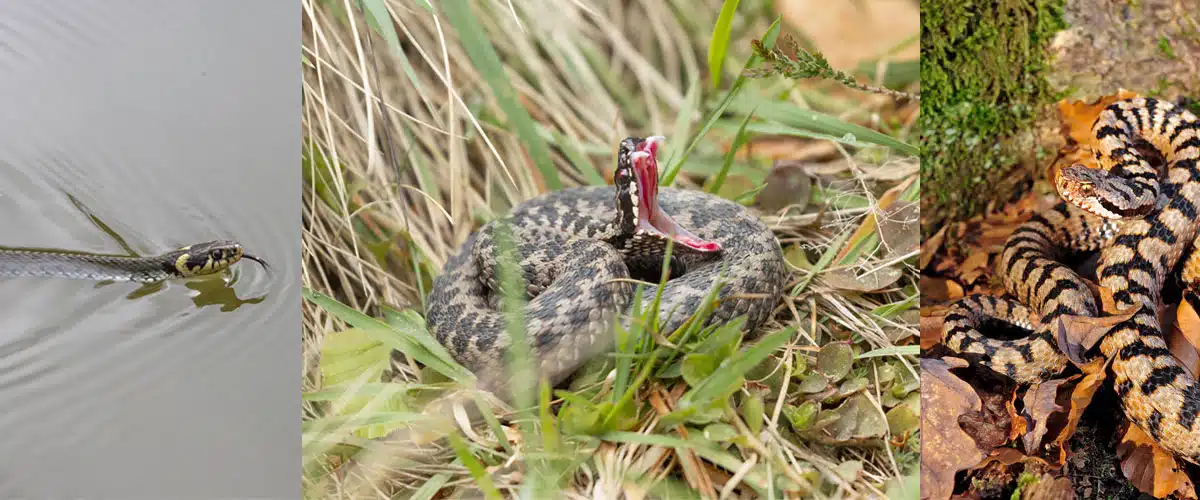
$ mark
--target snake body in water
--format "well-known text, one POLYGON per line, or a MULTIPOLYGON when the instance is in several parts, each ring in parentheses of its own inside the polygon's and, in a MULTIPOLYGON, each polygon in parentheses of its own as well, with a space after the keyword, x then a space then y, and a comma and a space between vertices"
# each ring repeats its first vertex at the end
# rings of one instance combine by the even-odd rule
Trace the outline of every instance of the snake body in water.
POLYGON ((505 314, 500 306, 497 267, 501 254, 495 241, 503 226, 510 230, 514 260, 526 287, 521 292, 530 299, 521 310, 532 354, 540 375, 556 385, 601 351, 612 347, 611 325, 635 300, 635 278, 645 282, 641 304, 649 305, 657 293, 668 239, 673 239, 669 279, 661 291, 659 328, 668 333, 683 325, 699 308, 719 278, 724 283, 708 323, 718 323, 744 314, 748 331, 767 321, 781 295, 787 274, 779 244, 768 227, 740 205, 707 193, 658 187, 656 155, 662 137, 628 138, 620 142, 613 186, 571 188, 546 194, 517 205, 507 217, 489 223, 468 238, 459 252, 448 259, 427 300, 426 317, 431 332, 459 363, 478 375, 481 387, 494 392, 508 389, 504 368, 505 351, 512 343, 505 314))
POLYGON ((102 281, 130 281, 148 283, 177 278, 187 278, 214 274, 224 271, 243 258, 255 261, 266 268, 266 262, 245 252, 242 246, 236 242, 221 240, 187 246, 155 256, 145 257, 88 254, 71 252, 0 248, 0 278, 35 277, 44 277, 102 281))
MULTIPOLYGON (((1127 417, 1165 449, 1187 461, 1200 464, 1200 382, 1171 355, 1158 320, 1162 289, 1189 246, 1195 248, 1200 216, 1200 119, 1186 110, 1157 99, 1137 98, 1115 102, 1102 110, 1092 129, 1100 145, 1097 157, 1104 169, 1074 165, 1064 168, 1054 180, 1064 202, 1024 223, 1008 238, 997 266, 1007 289, 1016 299, 971 295, 950 307, 943 329, 944 343, 953 350, 980 355, 979 363, 1023 383, 1038 382, 1063 370, 1069 359, 1055 348, 1055 327, 1064 315, 1096 317, 1099 309, 1088 284, 1060 261, 1062 256, 1073 251, 1099 249, 1098 285, 1111 291, 1117 311, 1137 311, 1108 330, 1099 343, 1101 353, 1112 361, 1114 387, 1127 417), (1001 320, 1033 331, 1033 335, 1013 341, 984 337, 977 329, 988 319, 1001 320), (1133 144, 1137 137, 1148 142, 1163 155, 1167 166, 1164 180, 1133 144)), ((1183 270, 1183 279, 1195 287, 1200 268, 1200 253, 1194 250, 1183 270)))

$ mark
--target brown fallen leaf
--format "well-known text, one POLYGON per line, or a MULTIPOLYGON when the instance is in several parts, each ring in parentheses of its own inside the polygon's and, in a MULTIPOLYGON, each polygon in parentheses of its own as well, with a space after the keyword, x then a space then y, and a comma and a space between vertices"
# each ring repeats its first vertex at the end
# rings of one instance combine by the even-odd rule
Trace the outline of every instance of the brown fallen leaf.
POLYGON ((1137 313, 1138 309, 1133 309, 1101 317, 1094 317, 1067 315, 1060 316, 1055 328, 1055 336, 1059 349, 1073 362, 1077 365, 1082 365, 1088 362, 1086 354, 1091 349, 1116 325, 1127 320, 1137 313))
POLYGON ((1115 94, 1102 97, 1092 102, 1060 100, 1057 104, 1064 137, 1069 141, 1088 147, 1094 145, 1096 140, 1091 130, 1094 122, 1104 108, 1117 101, 1137 97, 1138 94, 1121 89, 1115 94))
POLYGON ((1169 350, 1180 361, 1183 366, 1189 370, 1193 378, 1200 372, 1200 323, 1200 319, 1192 302, 1197 298, 1190 293, 1185 293, 1184 298, 1176 310, 1175 316, 1176 320, 1167 338, 1169 350))
POLYGON ((921 274, 918 285, 921 295, 920 297, 923 304, 943 303, 960 299, 964 296, 964 291, 961 285, 954 281, 947 278, 933 277, 921 274))
POLYGON ((960 417, 966 413, 979 412, 982 408, 982 401, 970 385, 950 372, 949 369, 966 367, 969 363, 959 358, 948 357, 940 359, 920 358, 922 451, 921 455, 920 490, 922 499, 940 500, 949 499, 953 491, 955 474, 978 464, 987 454, 958 423, 960 417))
POLYGON ((927 268, 932 260, 942 249, 942 245, 945 239, 949 225, 945 225, 935 233, 932 237, 924 239, 921 243, 921 247, 919 261, 919 268, 923 271, 927 268))
POLYGON ((1117 453, 1120 460, 1122 473, 1138 489, 1157 498, 1162 498, 1172 494, 1182 498, 1195 500, 1197 498, 1194 486, 1180 465, 1171 454, 1154 444, 1153 440, 1136 425, 1128 425, 1126 431, 1117 447, 1117 453))
POLYGON ((994 449, 985 460, 981 463, 979 467, 985 466, 991 463, 997 463, 1005 466, 1009 466, 1017 464, 1026 464, 1041 468, 1050 466, 1042 457, 1026 455, 1016 448, 1006 447, 994 449))
POLYGON ((900 200, 883 211, 878 221, 878 230, 881 242, 887 250, 884 258, 889 258, 918 252, 920 240, 919 221, 919 204, 914 202, 907 202, 900 200))
MULTIPOLYGON (((987 382, 977 382, 972 380, 981 401, 981 411, 976 413, 966 413, 959 420, 960 425, 982 449, 988 450, 1007 445, 1010 441, 1011 430, 1013 426, 1013 420, 1007 407, 1014 400, 1017 388, 1015 384, 993 385, 987 382)), ((980 368, 982 372, 988 369, 980 368)))
POLYGON ((775 162, 765 180, 765 186, 757 196, 755 203, 763 210, 769 212, 776 212, 785 208, 801 213, 807 206, 811 198, 811 189, 812 181, 800 164, 785 162, 775 162))
POLYGON ((1059 389, 1063 384, 1080 377, 1076 375, 1066 379, 1054 379, 1031 385, 1023 399, 1026 415, 1033 424, 1033 428, 1022 436, 1022 440, 1028 453, 1035 454, 1041 447, 1042 439, 1048 431, 1049 421, 1051 415, 1069 410, 1057 403, 1059 389))
POLYGON ((1069 479, 1065 477, 1055 478, 1048 474, 1041 474, 1038 478, 1037 482, 1027 485, 1022 489, 1021 500, 1072 500, 1076 498, 1074 489, 1069 479))
POLYGON ((1066 421, 1062 429, 1052 442, 1058 453, 1057 460, 1052 460, 1054 464, 1060 466, 1065 463, 1067 456, 1065 443, 1072 437, 1085 411, 1090 404, 1097 390, 1102 387, 1107 375, 1106 366, 1108 361, 1104 359, 1099 359, 1081 368, 1085 375, 1072 387, 1070 405, 1066 421))
POLYGON ((890 286, 900 279, 902 271, 894 266, 887 266, 859 275, 855 274, 852 270, 844 268, 832 269, 821 274, 821 280, 826 284, 836 289, 861 292, 874 292, 890 286))
POLYGON ((940 343, 945 316, 948 310, 948 306, 929 306, 920 308, 919 330, 920 332, 920 347, 922 351, 927 350, 940 343))
POLYGON ((972 285, 978 282, 982 278, 990 274, 990 259, 991 255, 981 250, 971 254, 960 264, 958 275, 961 281, 968 285, 972 285))
POLYGON ((1009 419, 1012 423, 1007 440, 1011 442, 1023 435, 1028 431, 1029 420, 1017 412, 1015 404, 1017 397, 1017 391, 1013 391, 1012 396, 1006 403, 1006 409, 1009 419))

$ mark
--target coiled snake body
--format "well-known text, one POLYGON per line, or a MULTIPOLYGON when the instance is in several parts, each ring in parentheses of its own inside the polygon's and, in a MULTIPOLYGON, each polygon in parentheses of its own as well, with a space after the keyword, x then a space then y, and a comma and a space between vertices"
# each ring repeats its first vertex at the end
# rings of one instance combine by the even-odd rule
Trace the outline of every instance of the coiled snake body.
POLYGON ((266 262, 245 252, 239 243, 231 241, 215 241, 188 246, 153 257, 137 257, 23 249, 0 248, 0 278, 35 277, 47 277, 102 281, 131 281, 148 283, 175 278, 182 278, 214 274, 225 270, 243 258, 253 260, 266 267, 266 262))
MULTIPOLYGON (((1162 287, 1197 234, 1200 189, 1200 123, 1194 114, 1168 103, 1145 97, 1116 102, 1102 111, 1092 129, 1101 144, 1096 156, 1107 169, 1090 169, 1077 164, 1063 169, 1055 182, 1060 193, 1072 205, 1062 204, 1019 227, 1007 241, 998 266, 1007 288, 1018 300, 972 296, 954 305, 947 316, 942 333, 947 346, 958 351, 983 354, 980 363, 1024 383, 1036 382, 1065 368, 1067 360, 1056 348, 1050 330, 1060 315, 1098 316, 1097 306, 1086 282, 1056 260, 1063 251, 1101 249, 1097 274, 1100 286, 1111 290, 1117 310, 1138 312, 1110 329, 1100 342, 1100 351, 1112 361, 1115 389, 1127 417, 1150 435, 1159 445, 1188 462, 1200 463, 1200 383, 1172 357, 1158 321, 1162 287), (1032 336, 1012 342, 983 337, 976 329, 988 315, 1035 331, 1032 336), (1166 178, 1160 181, 1158 173, 1134 146, 1136 137, 1148 141, 1162 153, 1167 163, 1166 178), (1022 324, 1022 303, 1037 311, 1022 324)), ((1200 270, 1200 253, 1193 253, 1184 275, 1200 270)))
MULTIPOLYGON (((539 372, 553 384, 560 382, 593 356, 612 346, 611 323, 633 303, 635 287, 630 278, 658 283, 667 239, 674 238, 670 268, 673 277, 663 286, 659 327, 668 332, 680 327, 700 306, 720 276, 724 284, 709 322, 719 322, 745 314, 749 331, 766 320, 781 295, 786 273, 780 247, 769 229, 751 213, 735 203, 704 193, 658 187, 655 157, 660 138, 645 139, 630 138, 621 142, 613 186, 573 188, 550 193, 519 204, 507 218, 484 225, 445 265, 428 298, 426 316, 431 331, 459 363, 476 373, 485 389, 505 390, 504 352, 511 344, 504 312, 498 307, 496 267, 501 254, 495 241, 501 227, 510 227, 515 260, 527 288, 520 292, 531 298, 522 311, 527 335, 539 372)), ((649 306, 658 286, 646 283, 642 303, 649 306)))

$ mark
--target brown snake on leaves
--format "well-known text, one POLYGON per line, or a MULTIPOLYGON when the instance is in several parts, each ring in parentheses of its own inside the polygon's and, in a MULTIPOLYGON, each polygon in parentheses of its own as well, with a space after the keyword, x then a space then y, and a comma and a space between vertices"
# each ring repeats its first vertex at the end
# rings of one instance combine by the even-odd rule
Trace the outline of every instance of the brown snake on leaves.
POLYGON ((1066 201, 1022 225, 1008 238, 998 264, 1006 289, 1018 299, 970 296, 952 306, 942 330, 946 345, 956 351, 981 354, 980 363, 1023 383, 1037 382, 1062 370, 1067 363, 1050 332, 1060 315, 1099 316, 1096 302, 1086 282, 1058 260, 1070 250, 1101 250, 1097 274, 1099 285, 1112 292, 1117 311, 1137 311, 1132 317, 1112 327, 1100 342, 1100 351, 1111 360, 1115 389, 1127 417, 1165 449, 1187 461, 1200 464, 1200 384, 1170 353, 1158 320, 1162 288, 1175 268, 1183 267, 1183 279, 1195 282, 1200 275, 1200 255, 1194 251, 1186 265, 1177 266, 1186 249, 1196 246, 1200 197, 1200 124, 1195 115, 1168 102, 1143 97, 1116 102, 1103 110, 1092 128, 1101 145, 1096 155, 1104 169, 1090 169, 1078 164, 1063 169, 1055 180, 1057 189, 1066 201), (1032 330, 1031 337, 1005 342, 985 337, 976 330, 990 317, 1032 330), (1161 152, 1167 164, 1165 180, 1133 145, 1139 137, 1161 152), (1021 316, 1020 303, 1036 310, 1041 317, 1021 316))
POLYGON ((702 192, 658 187, 656 153, 662 138, 630 138, 620 142, 614 186, 570 188, 546 194, 517 205, 507 217, 487 224, 467 240, 435 280, 425 311, 430 331, 458 362, 477 374, 482 387, 493 392, 509 390, 504 364, 506 351, 512 342, 506 327, 506 314, 498 307, 499 283, 496 271, 501 254, 495 240, 506 226, 511 236, 514 261, 525 284, 522 295, 530 298, 521 311, 539 373, 556 385, 592 357, 613 346, 611 323, 633 303, 635 289, 629 278, 645 280, 642 304, 649 304, 657 290, 667 242, 672 239, 671 277, 662 290, 659 327, 667 333, 681 326, 700 306, 718 279, 725 283, 708 323, 719 323, 744 314, 748 331, 768 319, 782 293, 786 275, 781 249, 772 232, 757 217, 736 203, 702 192))

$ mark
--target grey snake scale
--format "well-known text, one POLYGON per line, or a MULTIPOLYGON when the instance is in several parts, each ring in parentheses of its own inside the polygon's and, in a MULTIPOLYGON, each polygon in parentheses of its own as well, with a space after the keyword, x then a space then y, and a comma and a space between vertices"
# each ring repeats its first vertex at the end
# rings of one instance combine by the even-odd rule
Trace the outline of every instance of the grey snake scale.
POLYGON ((241 245, 234 241, 218 240, 184 247, 155 256, 143 257, 92 254, 50 250, 11 248, 0 248, 0 278, 41 277, 102 281, 130 281, 147 283, 176 278, 185 278, 219 273, 230 267, 243 258, 256 261, 265 268, 267 262, 245 253, 241 245))
POLYGON ((432 333, 459 363, 478 375, 481 386, 494 392, 508 389, 503 355, 512 342, 507 330, 505 313, 499 308, 497 266, 500 253, 495 241, 501 227, 508 228, 528 300, 521 312, 539 374, 557 385, 591 358, 613 346, 611 328, 635 299, 635 278, 644 281, 642 304, 649 304, 657 291, 667 240, 675 239, 670 266, 672 278, 662 286, 659 329, 669 332, 681 326, 699 308, 719 277, 722 284, 709 324, 745 315, 747 331, 767 321, 782 293, 787 274, 780 246, 769 228, 753 214, 736 203, 703 192, 658 187, 655 155, 661 138, 630 138, 620 142, 613 186, 576 187, 548 193, 516 205, 506 217, 490 222, 470 236, 435 280, 426 304, 426 319, 432 333))
POLYGON ((1062 169, 1054 184, 1066 201, 1020 226, 1007 240, 997 267, 1006 288, 1017 299, 969 296, 953 305, 943 326, 943 340, 952 350, 982 354, 979 363, 1023 383, 1037 382, 1062 370, 1067 363, 1048 330, 1059 315, 1099 316, 1095 300, 1086 282, 1058 260, 1064 252, 1099 249, 1098 285, 1112 292, 1116 310, 1136 313, 1109 329, 1099 343, 1100 352, 1111 361, 1114 387, 1126 416, 1169 452, 1189 462, 1200 463, 1200 382, 1171 355, 1158 318, 1162 289, 1173 272, 1181 266, 1184 280, 1194 283, 1200 275, 1200 253, 1195 250, 1200 219, 1200 120, 1187 110, 1157 99, 1137 98, 1114 102, 1102 111, 1091 128, 1099 143, 1100 169, 1074 165, 1062 169), (978 330, 987 317, 1027 327, 1034 334, 1015 342, 984 337, 978 330), (1134 143, 1139 138, 1151 144, 1166 160, 1165 177, 1151 165, 1134 143), (1037 311, 1042 317, 1023 317, 1013 313, 1021 303, 1037 311), (1007 304, 984 310, 981 300, 1007 304), (1193 256, 1182 266, 1178 265, 1189 247, 1193 256))

